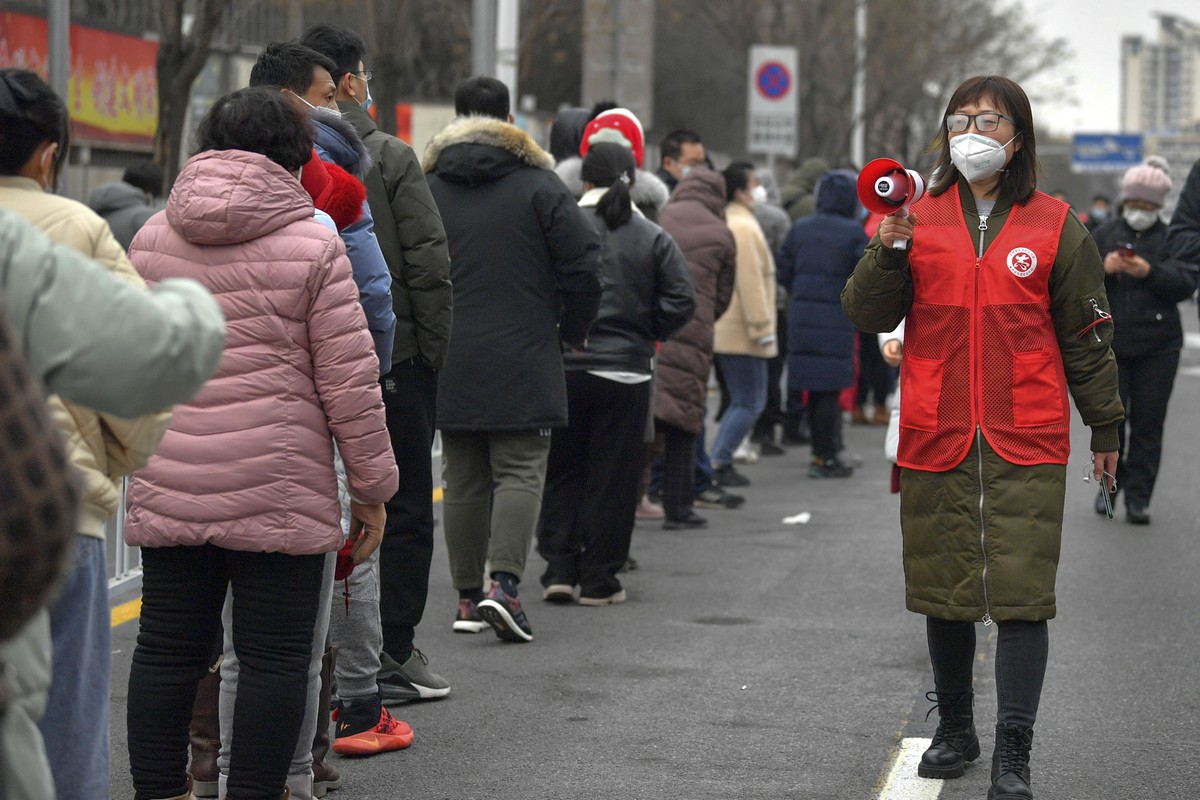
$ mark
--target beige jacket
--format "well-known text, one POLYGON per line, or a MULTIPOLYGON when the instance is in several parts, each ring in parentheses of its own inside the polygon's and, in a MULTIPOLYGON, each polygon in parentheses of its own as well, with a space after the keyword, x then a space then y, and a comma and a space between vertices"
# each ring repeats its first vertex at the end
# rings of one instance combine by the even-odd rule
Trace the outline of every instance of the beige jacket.
POLYGON ((776 294, 775 265, 768 245, 752 210, 736 200, 726 206, 726 222, 734 237, 737 250, 735 292, 728 308, 715 324, 714 351, 719 354, 751 356, 765 358, 774 357, 778 351, 776 339, 776 294))
MULTIPOLYGON (((83 474, 86 490, 77 526, 80 533, 103 539, 105 522, 116 514, 120 497, 122 478, 144 465, 156 448, 170 421, 170 413, 165 411, 129 420, 103 414, 51 397, 49 404, 55 421, 63 431, 70 460, 83 474)), ((145 286, 104 220, 82 203, 44 192, 35 181, 24 177, 0 176, 0 208, 23 217, 54 241, 72 247, 136 286, 145 286)))

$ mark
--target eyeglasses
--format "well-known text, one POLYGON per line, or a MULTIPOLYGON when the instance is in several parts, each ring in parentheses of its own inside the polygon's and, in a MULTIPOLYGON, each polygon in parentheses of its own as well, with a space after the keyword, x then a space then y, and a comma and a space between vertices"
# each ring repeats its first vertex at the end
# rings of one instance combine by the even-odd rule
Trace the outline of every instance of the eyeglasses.
POLYGON ((373 76, 373 71, 369 69, 365 69, 359 72, 350 73, 361 79, 365 82, 369 82, 373 76))
POLYGON ((954 133, 966 131, 973 120, 976 129, 980 132, 991 132, 997 130, 1000 120, 1006 120, 1015 126, 1015 121, 1010 118, 995 112, 984 112, 976 114, 950 114, 945 117, 945 125, 948 132, 954 133))

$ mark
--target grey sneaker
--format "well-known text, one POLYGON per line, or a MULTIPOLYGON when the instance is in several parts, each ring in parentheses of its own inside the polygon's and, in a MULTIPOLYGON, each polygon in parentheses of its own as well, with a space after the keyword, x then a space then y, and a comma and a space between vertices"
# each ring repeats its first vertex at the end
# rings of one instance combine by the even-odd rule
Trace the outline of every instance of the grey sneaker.
POLYGON ((451 688, 449 682, 428 670, 428 658, 418 649, 414 648, 413 653, 404 664, 400 664, 384 652, 380 654, 381 667, 377 679, 381 700, 384 705, 391 705, 416 700, 425 700, 441 698, 449 694, 451 688))

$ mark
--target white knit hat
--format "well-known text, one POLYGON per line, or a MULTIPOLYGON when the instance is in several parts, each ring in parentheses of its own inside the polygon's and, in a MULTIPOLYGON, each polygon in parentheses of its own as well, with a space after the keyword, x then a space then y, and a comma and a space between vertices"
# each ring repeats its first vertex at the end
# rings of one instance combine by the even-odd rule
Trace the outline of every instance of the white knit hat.
POLYGON ((1125 174, 1122 180, 1122 195, 1124 200, 1135 199, 1148 201, 1161 207, 1164 203, 1166 195, 1172 188, 1172 181, 1169 174, 1169 164, 1166 159, 1160 156, 1151 156, 1146 159, 1143 164, 1130 168, 1125 174))

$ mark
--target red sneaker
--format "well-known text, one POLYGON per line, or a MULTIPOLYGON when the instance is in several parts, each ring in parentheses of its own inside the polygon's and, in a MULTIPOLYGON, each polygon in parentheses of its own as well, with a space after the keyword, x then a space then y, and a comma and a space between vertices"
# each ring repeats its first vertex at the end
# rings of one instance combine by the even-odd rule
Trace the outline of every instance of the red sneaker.
POLYGON ((408 724, 392 717, 387 708, 382 708, 378 724, 372 728, 355 734, 341 735, 341 730, 346 723, 339 723, 339 732, 331 748, 338 754, 363 756, 407 748, 413 743, 414 733, 408 724))

